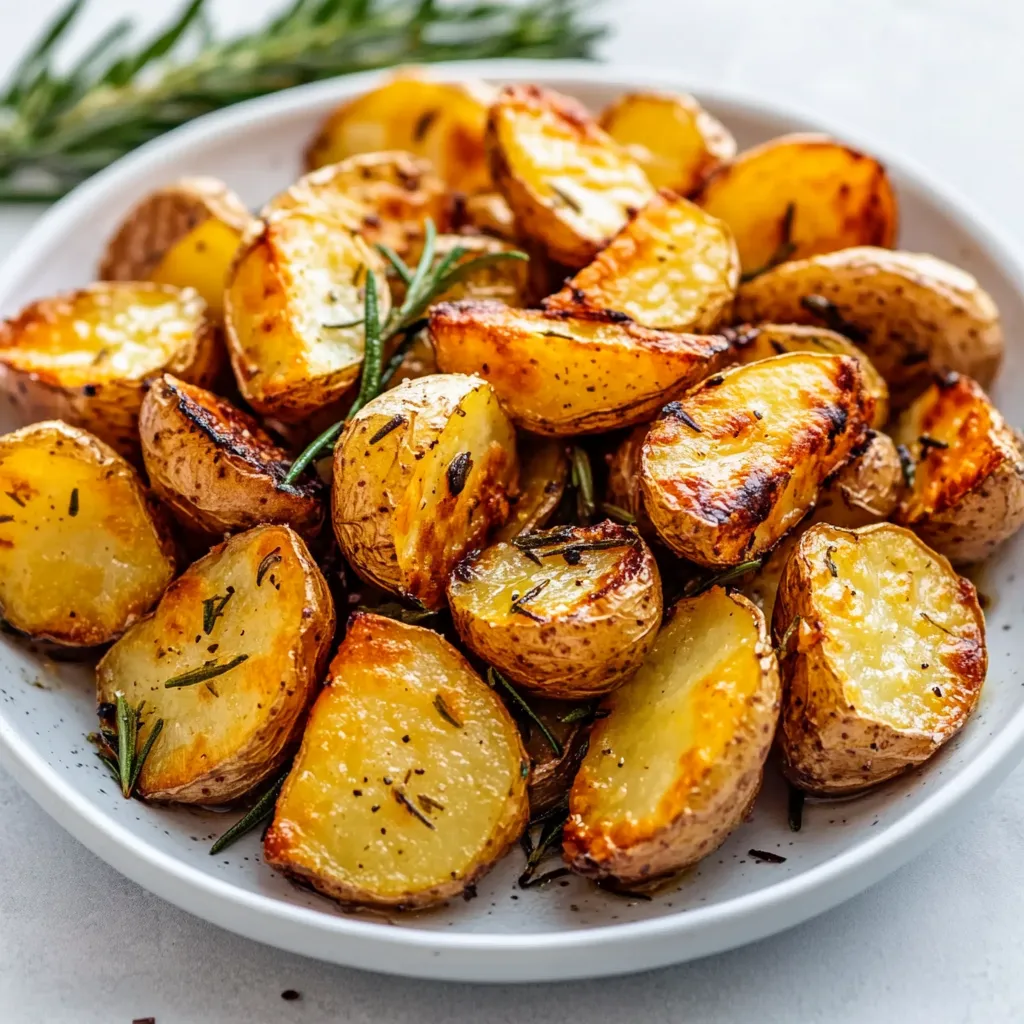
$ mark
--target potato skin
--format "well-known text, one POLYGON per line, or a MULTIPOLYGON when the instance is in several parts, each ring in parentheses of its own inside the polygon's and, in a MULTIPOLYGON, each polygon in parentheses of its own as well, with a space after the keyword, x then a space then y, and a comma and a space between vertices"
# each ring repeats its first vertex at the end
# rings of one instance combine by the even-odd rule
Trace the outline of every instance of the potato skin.
POLYGON ((620 443, 608 459, 608 473, 606 489, 606 501, 623 509, 634 517, 637 530, 648 543, 661 541, 644 508, 640 474, 642 448, 651 424, 643 423, 634 427, 620 443))
POLYGON ((904 413, 894 431, 895 440, 906 448, 915 465, 914 483, 899 508, 896 521, 915 530, 922 540, 957 564, 976 562, 987 557, 1003 542, 1024 526, 1024 453, 1013 431, 976 382, 963 375, 949 374, 937 379, 904 413))
POLYGON ((508 520, 493 533, 494 542, 509 541, 518 536, 527 534, 543 527, 556 510, 563 496, 570 469, 565 447, 557 441, 520 436, 518 443, 520 468, 518 494, 510 498, 511 511, 508 520))
POLYGON ((152 488, 185 528, 210 535, 241 531, 267 521, 290 525, 307 538, 318 534, 324 519, 324 489, 318 478, 310 474, 287 489, 281 487, 292 458, 249 416, 218 396, 165 374, 148 391, 140 412, 141 449, 152 488))
POLYGON ((780 734, 784 772, 794 785, 821 796, 847 795, 868 788, 926 760, 961 728, 976 704, 988 668, 984 618, 972 583, 958 576, 944 557, 932 551, 909 531, 885 522, 852 530, 820 524, 803 534, 783 573, 773 614, 773 634, 777 644, 787 641, 781 655, 786 691, 780 734), (850 629, 843 633, 834 608, 852 623, 859 648, 881 645, 892 655, 908 650, 915 665, 885 664, 884 675, 903 683, 899 693, 903 701, 919 700, 922 707, 905 713, 914 717, 897 724, 872 708, 863 694, 871 684, 867 676, 851 674, 850 629), (830 559, 841 582, 847 577, 843 554, 852 550, 854 559, 870 559, 869 567, 845 585, 847 601, 824 603, 831 580, 830 559), (917 607, 927 594, 934 615, 939 599, 956 610, 958 620, 936 626, 917 607), (953 649, 943 650, 934 640, 924 649, 912 646, 921 624, 935 634, 954 637, 953 649), (878 592, 867 596, 866 611, 856 606, 858 579, 866 579, 878 592), (873 604, 879 608, 879 622, 863 623, 873 604), (928 574, 928 586, 914 585, 914 573, 928 574), (934 672, 947 669, 937 686, 934 672), (917 567, 899 570, 913 559, 917 567))

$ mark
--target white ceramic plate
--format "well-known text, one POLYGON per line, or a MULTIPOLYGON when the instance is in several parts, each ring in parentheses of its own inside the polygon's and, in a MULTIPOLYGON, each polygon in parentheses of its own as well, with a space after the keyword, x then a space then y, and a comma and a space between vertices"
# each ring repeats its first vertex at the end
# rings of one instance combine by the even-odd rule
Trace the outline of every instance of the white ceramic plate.
MULTIPOLYGON (((725 846, 650 903, 602 893, 577 878, 526 892, 514 887, 522 855, 515 849, 481 885, 476 899, 425 914, 387 919, 345 914, 329 901, 293 886, 263 865, 255 833, 214 859, 208 845, 235 817, 185 809, 162 809, 122 799, 84 737, 95 727, 92 674, 82 667, 53 663, 7 637, 0 639, 0 753, 4 763, 48 812, 97 855, 146 888, 205 919, 265 943, 338 963, 392 973, 457 980, 545 980, 623 973, 694 958, 769 935, 840 903, 899 866, 952 822, 959 808, 991 791, 1024 752, 1024 684, 1018 666, 1024 577, 1024 538, 1002 551, 979 583, 989 606, 990 674, 978 711, 963 732, 926 767, 853 802, 808 804, 801 833, 788 831, 784 788, 772 765, 752 816, 725 846), (752 848, 780 853, 783 864, 758 863, 746 854, 752 848)), ((377 77, 363 75, 290 91, 199 120, 139 150, 97 176, 51 210, 0 270, 0 312, 9 316, 30 299, 91 281, 103 242, 132 203, 153 188, 187 173, 220 176, 254 207, 298 176, 302 149, 323 115, 341 99, 365 90, 377 77)), ((743 147, 789 130, 818 129, 866 147, 888 163, 901 196, 902 247, 936 253, 973 272, 999 303, 1012 347, 994 396, 1013 419, 1024 405, 1024 275, 1009 249, 961 202, 926 176, 842 130, 698 88, 705 105, 731 128, 743 147)), ((692 89, 694 83, 606 66, 566 62, 494 62, 438 67, 438 76, 535 81, 563 90, 598 108, 625 89, 654 85, 692 89)))

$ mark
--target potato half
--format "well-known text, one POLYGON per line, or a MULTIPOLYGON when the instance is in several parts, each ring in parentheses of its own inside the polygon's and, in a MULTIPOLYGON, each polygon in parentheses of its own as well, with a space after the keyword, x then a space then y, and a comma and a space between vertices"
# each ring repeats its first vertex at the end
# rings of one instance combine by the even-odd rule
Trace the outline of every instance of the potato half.
POLYGON ((874 409, 858 360, 843 356, 792 353, 733 369, 705 380, 681 400, 666 407, 647 435, 641 453, 641 482, 645 510, 663 541, 682 556, 706 566, 731 566, 766 552, 813 507, 823 481, 846 461, 864 440, 874 409))
POLYGON ((332 663, 328 683, 313 708, 300 751, 279 799, 263 848, 267 863, 346 903, 417 910, 450 899, 473 885, 516 840, 527 821, 527 759, 516 726, 502 703, 450 643, 432 631, 371 614, 357 613, 350 621, 344 641, 332 663))
POLYGON ((624 93, 603 111, 600 118, 601 127, 638 161, 652 183, 658 188, 669 188, 682 195, 692 194, 710 173, 736 155, 736 142, 727 128, 711 115, 691 95, 656 91, 624 93))
POLYGON ((466 302, 436 305, 430 315, 430 331, 439 367, 447 373, 476 373, 488 380, 516 425, 531 432, 554 437, 603 432, 649 419, 663 404, 727 362, 732 344, 720 336, 654 331, 606 313, 573 316, 529 310, 513 310, 493 302, 466 302))
POLYGON ((372 400, 351 420, 336 447, 334 457, 332 515, 335 534, 344 555, 361 578, 433 609, 443 606, 446 576, 468 551, 481 545, 491 527, 504 522, 508 514, 508 493, 513 490, 518 469, 514 430, 489 385, 480 378, 456 374, 428 376, 404 383, 372 400))
MULTIPOLYGON (((482 265, 439 296, 434 302, 464 300, 497 300, 513 307, 526 306, 531 297, 530 262, 525 259, 503 259, 498 262, 482 265)), ((485 236, 443 234, 437 237, 435 248, 436 258, 444 258, 456 247, 466 251, 456 263, 456 267, 480 257, 491 257, 498 253, 518 251, 514 245, 485 236)))
POLYGON ((464 220, 463 230, 471 230, 512 243, 518 241, 518 231, 512 211, 503 195, 497 192, 488 192, 466 197, 462 205, 461 216, 464 220))
POLYGON ((223 315, 223 295, 229 269, 243 233, 253 219, 244 204, 222 181, 208 177, 188 177, 153 192, 133 207, 108 243, 99 268, 99 277, 105 280, 150 281, 182 288, 193 287, 205 301, 212 316, 219 320, 223 315))
POLYGON ((596 878, 610 878, 626 884, 645 883, 684 869, 714 851, 743 820, 760 786, 763 766, 771 745, 779 710, 780 688, 778 667, 761 613, 747 599, 718 587, 675 605, 638 674, 604 701, 607 717, 598 721, 591 734, 589 748, 570 792, 570 815, 563 834, 563 855, 574 871, 596 878))
POLYGON ((897 198, 884 167, 874 158, 822 135, 795 134, 782 136, 740 153, 737 158, 710 175, 695 200, 710 213, 728 223, 735 236, 745 274, 754 273, 782 259, 798 259, 854 246, 894 246, 898 228, 897 198))
POLYGON ((566 283, 562 290, 544 301, 544 309, 574 311, 580 309, 621 312, 643 326, 657 329, 707 333, 730 315, 740 273, 738 253, 729 227, 680 196, 664 190, 650 200, 591 262, 566 283))
POLYGON ((914 529, 925 542, 957 564, 980 561, 1024 525, 1024 454, 1012 430, 978 384, 963 375, 951 374, 940 378, 905 411, 894 432, 894 440, 903 447, 912 467, 912 483, 900 506, 897 521, 914 529))
POLYGON ((495 532, 492 538, 496 541, 511 541, 517 536, 529 534, 543 527, 559 505, 569 476, 569 462, 564 444, 551 440, 524 436, 519 439, 518 447, 520 466, 518 494, 510 498, 511 511, 508 521, 495 532))
POLYGON ((653 643, 663 614, 660 577, 652 554, 635 530, 607 521, 589 527, 562 527, 535 533, 517 544, 498 543, 458 564, 448 583, 448 600, 455 628, 468 647, 520 686, 547 697, 568 700, 583 699, 608 693, 635 672, 653 643))
POLYGON ((531 820, 548 812, 566 801, 570 788, 588 747, 589 727, 595 716, 588 705, 533 697, 530 702, 531 709, 559 745, 560 752, 555 751, 540 729, 532 726, 524 738, 524 744, 530 763, 528 790, 531 820))
POLYGON ((606 488, 607 501, 629 513, 634 519, 637 530, 649 543, 660 539, 644 509, 641 482, 641 459, 643 445, 650 427, 650 423, 642 423, 633 428, 611 454, 608 460, 608 472, 606 488))
POLYGON ((933 373, 951 370, 969 374, 986 387, 991 382, 1003 358, 1004 338, 995 302, 970 274, 933 256, 868 247, 858 247, 783 264, 740 287, 734 308, 737 319, 749 322, 823 324, 835 326, 859 345, 889 385, 893 406, 901 408, 926 387, 933 373))
POLYGON ((134 626, 108 652, 97 666, 97 692, 101 718, 110 724, 118 691, 133 707, 146 701, 138 743, 143 744, 159 719, 165 722, 141 771, 135 792, 146 799, 202 804, 224 803, 241 797, 276 771, 296 746, 334 639, 335 615, 327 584, 299 536, 287 527, 267 525, 234 536, 195 563, 170 585, 153 614, 134 626))
POLYGON ((288 524, 305 536, 317 535, 324 520, 324 487, 312 472, 285 488, 283 481, 292 459, 253 419, 219 396, 165 374, 150 387, 139 413, 143 460, 153 489, 185 528, 211 535, 242 531, 261 523, 288 524))
POLYGON ((110 642, 153 606, 175 573, 174 545, 161 512, 148 497, 138 475, 120 455, 92 435, 58 421, 37 423, 0 437, 0 617, 19 632, 68 646, 87 647, 110 642))
POLYGON ((961 728, 977 702, 987 669, 984 620, 974 587, 910 531, 885 523, 852 530, 821 524, 804 533, 783 574, 773 615, 773 636, 784 648, 780 653, 786 684, 786 697, 780 733, 785 773, 794 784, 820 795, 843 795, 874 785, 926 760, 961 728))
POLYGON ((573 99, 534 85, 511 85, 504 88, 490 109, 487 130, 487 144, 493 177, 512 210, 520 230, 542 243, 551 259, 572 267, 584 266, 623 227, 631 215, 653 197, 654 190, 640 165, 616 142, 601 129, 583 106, 573 99))
POLYGON ((202 386, 209 386, 221 365, 221 350, 216 330, 206 314, 206 306, 195 291, 148 283, 107 282, 30 304, 15 317, 0 324, 0 389, 6 392, 20 419, 32 421, 54 417, 84 428, 129 457, 138 458, 138 414, 149 378, 165 371, 202 386))

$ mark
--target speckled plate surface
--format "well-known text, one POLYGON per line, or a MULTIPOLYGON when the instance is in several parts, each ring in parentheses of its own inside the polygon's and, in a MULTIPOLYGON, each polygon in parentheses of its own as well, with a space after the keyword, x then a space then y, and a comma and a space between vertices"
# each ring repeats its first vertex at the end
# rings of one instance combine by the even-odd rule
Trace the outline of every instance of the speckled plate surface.
MULTIPOLYGON (((329 901, 293 886, 263 865, 255 833, 214 858, 208 845, 235 817, 185 809, 164 809, 122 799, 84 736, 96 727, 91 670, 49 660, 19 641, 0 636, 0 758, 44 808, 83 843, 127 876, 168 900, 223 927, 272 945, 338 963, 391 973, 472 981, 561 979, 629 972, 698 957, 771 934, 835 905, 892 871, 954 822, 958 808, 992 789, 1024 754, 1024 679, 1020 665, 1024 571, 1024 537, 1008 544, 977 582, 989 601, 990 674, 978 711, 961 734, 924 768, 861 798, 841 803, 808 803, 801 833, 788 830, 784 788, 772 764, 752 816, 721 849, 648 903, 616 897, 575 878, 527 892, 515 888, 522 855, 515 849, 478 888, 477 898, 424 914, 389 918, 344 913, 329 901), (760 863, 747 854, 750 848, 777 852, 784 863, 760 863)), ((105 170, 50 211, 0 270, 0 312, 9 316, 29 300, 91 280, 105 239, 132 203, 153 188, 185 174, 210 174, 226 180, 253 207, 284 187, 300 172, 300 153, 321 117, 337 102, 374 84, 372 74, 306 87, 232 108, 179 129, 105 170)), ((625 89, 656 85, 692 90, 733 130, 741 147, 790 130, 824 130, 869 149, 888 163, 901 198, 901 247, 932 252, 967 268, 991 292, 1001 309, 1011 350, 993 395, 1012 421, 1019 423, 1024 394, 1024 275, 1010 250, 958 198, 856 134, 704 88, 699 83, 630 69, 565 62, 504 62, 438 66, 437 76, 542 82, 576 96, 596 109, 625 89)), ((0 410, 0 428, 19 426, 0 410)))

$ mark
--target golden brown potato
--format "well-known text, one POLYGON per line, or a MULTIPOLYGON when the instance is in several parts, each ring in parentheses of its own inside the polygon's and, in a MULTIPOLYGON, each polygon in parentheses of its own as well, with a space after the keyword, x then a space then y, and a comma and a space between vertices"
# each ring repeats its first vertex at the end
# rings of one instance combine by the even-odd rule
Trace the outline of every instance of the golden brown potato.
POLYGON ((161 512, 148 497, 135 471, 113 450, 90 434, 59 421, 37 423, 0 437, 0 617, 19 632, 67 646, 88 647, 112 641, 154 605, 175 572, 174 545, 161 512))
POLYGON ((603 702, 608 715, 594 725, 587 754, 570 792, 570 815, 563 834, 563 855, 574 871, 596 878, 610 878, 625 884, 645 883, 682 870, 714 851, 744 818, 760 786, 763 766, 771 745, 779 710, 780 688, 778 668, 761 613, 743 597, 718 587, 676 604, 638 674, 603 702))
POLYGON ((138 458, 138 415, 148 379, 165 371, 205 387, 212 382, 221 364, 221 350, 216 330, 206 314, 205 304, 195 291, 148 283, 106 282, 30 304, 15 317, 0 324, 0 385, 20 418, 29 421, 52 418, 85 428, 129 458, 138 458))
POLYGON ((512 541, 515 537, 528 534, 543 527, 557 508, 564 492, 569 473, 569 462, 564 445, 556 441, 522 436, 517 444, 520 466, 518 494, 510 497, 511 513, 507 522, 494 533, 494 541, 512 541))
POLYGON ((222 181, 208 177, 188 177, 153 192, 133 207, 107 245, 98 272, 103 280, 150 281, 182 288, 194 288, 204 300, 212 316, 219 321, 223 315, 223 295, 229 269, 243 233, 253 219, 244 204, 222 181))
POLYGON ((606 488, 607 502, 622 509, 634 518, 637 531, 650 543, 660 540, 644 509, 640 473, 642 448, 651 423, 645 423, 635 426, 620 443, 608 459, 608 474, 606 488))
POLYGON ((962 727, 977 701, 987 668, 984 620, 974 587, 910 531, 885 523, 852 530, 820 524, 804 533, 783 574, 773 615, 773 634, 779 645, 787 691, 780 732, 785 772, 793 783, 814 794, 845 795, 878 783, 926 760, 962 727))
POLYGON ((913 481, 898 511, 897 521, 914 529, 926 543, 956 563, 979 562, 1024 525, 1024 455, 1012 430, 978 384, 963 375, 951 374, 941 377, 905 411, 894 432, 894 440, 904 447, 913 481))
POLYGON ((892 404, 901 409, 927 386, 933 373, 951 370, 970 375, 987 387, 1001 363, 1005 343, 998 311, 991 298, 968 273, 931 255, 861 247, 783 264, 740 287, 737 297, 734 316, 746 322, 825 324, 840 330, 859 345, 889 385, 892 404))
POLYGON ((477 81, 451 83, 431 81, 415 69, 405 69, 380 86, 339 106, 325 121, 306 153, 307 168, 313 169, 357 155, 388 150, 399 150, 429 159, 449 188, 471 195, 493 188, 488 166, 484 140, 488 107, 493 98, 493 88, 477 81))
POLYGON ((682 195, 692 194, 713 171, 736 155, 736 142, 727 128, 700 106, 696 99, 686 94, 654 91, 624 93, 603 111, 600 118, 601 127, 637 160, 655 187, 668 188, 682 195))
POLYGON ((649 419, 663 404, 721 366, 729 357, 731 343, 721 336, 654 331, 610 315, 588 314, 581 316, 509 309, 493 302, 463 302, 434 306, 430 318, 430 333, 439 366, 446 373, 477 373, 489 381, 515 424, 528 431, 554 437, 603 432, 649 419))
POLYGON ((592 261, 564 285, 563 290, 543 301, 544 308, 551 311, 612 310, 623 314, 645 327, 665 330, 707 333, 729 317, 739 278, 739 258, 729 227, 679 196, 665 190, 651 199, 592 261))
POLYGON ((495 191, 466 197, 462 205, 462 215, 465 220, 465 228, 509 242, 518 242, 518 233, 514 216, 504 196, 495 191))
POLYGON ((138 742, 143 745, 159 719, 164 723, 139 776, 136 792, 145 799, 201 804, 225 803, 243 796, 277 770, 296 746, 333 642, 335 623, 333 604, 324 579, 301 539, 287 527, 266 525, 232 537, 191 566, 169 586, 154 613, 130 629, 106 654, 97 667, 97 690, 101 719, 111 726, 116 694, 121 692, 132 707, 146 701, 138 742))
MULTIPOLYGON (((498 300, 513 308, 528 305, 531 288, 529 261, 525 259, 502 259, 474 270, 436 298, 434 304, 444 301, 471 300, 498 300)), ((455 263, 456 267, 480 257, 489 257, 499 253, 518 251, 514 245, 484 236, 456 235, 438 235, 435 246, 436 259, 446 257, 455 248, 465 249, 465 254, 455 263)))
POLYGON ((335 449, 332 504, 333 528, 343 553, 360 578, 435 610, 443 605, 446 576, 467 552, 481 545, 491 527, 504 522, 508 514, 508 494, 513 488, 518 470, 514 430, 488 384, 479 378, 455 374, 427 376, 385 392, 362 408, 349 423, 335 449))
POLYGON ((245 530, 261 523, 288 524, 305 536, 317 535, 324 520, 324 488, 312 473, 286 487, 282 484, 292 459, 252 418, 218 396, 165 374, 150 387, 139 413, 143 460, 153 489, 185 528, 212 535, 245 530))
POLYGON ((814 506, 822 482, 845 462, 864 440, 874 409, 858 361, 845 356, 792 353, 733 369, 705 380, 678 402, 668 405, 649 431, 641 453, 641 482, 645 509, 662 540, 682 556, 705 566, 731 566, 765 553, 814 506))
POLYGON ((329 680, 313 708, 299 754, 280 796, 263 848, 267 863, 346 903, 418 910, 451 898, 473 885, 516 840, 527 821, 527 759, 516 726, 502 703, 450 643, 432 631, 379 616, 356 613, 331 667, 329 680))
POLYGON ((711 175, 695 199, 706 211, 728 223, 735 236, 745 274, 755 273, 783 260, 803 258, 855 246, 894 246, 898 229, 898 201, 884 167, 876 159, 822 135, 796 134, 782 136, 740 153, 737 158, 711 175))
POLYGON ((652 198, 654 190, 640 166, 623 148, 606 134, 577 101, 534 85, 505 86, 490 109, 486 137, 492 175, 511 208, 520 231, 542 243, 551 259, 575 268, 585 265, 624 226, 630 215, 652 198))
POLYGON ((448 601, 456 630, 467 647, 523 688, 550 698, 569 700, 584 699, 609 693, 636 671, 655 638, 663 614, 660 575, 649 549, 633 529, 606 521, 591 527, 562 527, 535 533, 512 544, 498 543, 458 564, 448 583, 448 601))

